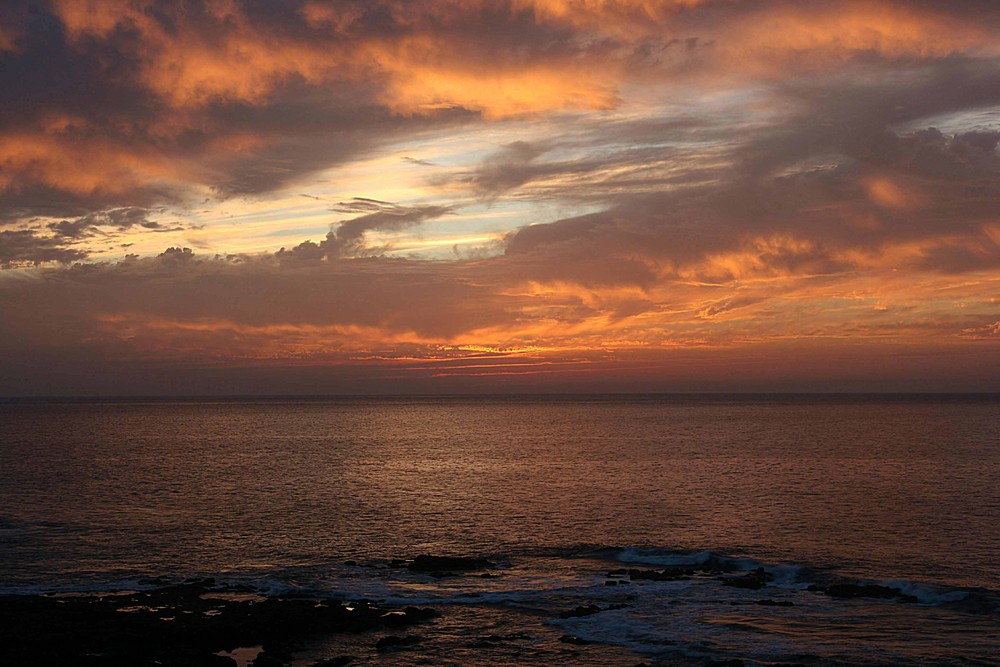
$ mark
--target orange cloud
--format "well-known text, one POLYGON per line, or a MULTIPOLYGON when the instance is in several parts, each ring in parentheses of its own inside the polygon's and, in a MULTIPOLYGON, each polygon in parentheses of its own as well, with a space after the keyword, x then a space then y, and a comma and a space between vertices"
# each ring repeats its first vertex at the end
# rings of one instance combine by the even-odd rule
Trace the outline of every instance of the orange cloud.
POLYGON ((896 209, 902 209, 913 208, 919 204, 919 197, 900 186, 898 182, 888 177, 874 177, 867 180, 865 184, 869 198, 879 206, 896 209))
POLYGON ((652 76, 666 84, 682 75, 688 56, 662 57, 638 70, 631 61, 649 35, 664 40, 698 38, 710 47, 700 64, 717 61, 724 74, 745 74, 773 67, 821 67, 826 59, 866 51, 891 56, 941 56, 961 51, 997 51, 998 39, 983 26, 933 10, 918 10, 901 3, 851 2, 820 9, 787 4, 734 15, 734 20, 716 25, 685 23, 683 11, 701 3, 696 0, 510 0, 509 4, 471 0, 405 3, 383 2, 401 32, 390 37, 366 33, 360 28, 364 14, 358 5, 308 2, 298 10, 306 24, 327 35, 321 39, 314 33, 306 39, 251 19, 238 3, 212 2, 204 16, 177 10, 172 12, 177 28, 168 30, 154 19, 147 4, 120 0, 57 0, 55 7, 71 38, 109 38, 121 27, 138 31, 142 38, 135 59, 146 86, 175 108, 197 108, 219 100, 259 104, 271 98, 282 85, 296 78, 317 87, 384 79, 379 98, 398 113, 424 113, 444 107, 461 107, 482 112, 488 118, 571 109, 608 109, 619 105, 619 88, 633 77, 646 81, 652 76), (570 26, 580 33, 561 37, 563 50, 521 44, 513 39, 485 44, 475 35, 490 36, 490 26, 475 23, 490 10, 512 18, 529 9, 538 26, 570 26))
MULTIPOLYGON (((123 145, 95 137, 60 137, 49 133, 0 135, 0 188, 16 190, 35 183, 80 195, 107 194, 119 194, 160 184, 166 186, 189 180, 196 175, 184 165, 146 149, 123 145)), ((55 127, 60 127, 59 123, 69 121, 57 119, 55 127)))
POLYGON ((939 57, 962 51, 987 51, 995 53, 1000 45, 995 33, 984 25, 940 11, 917 8, 907 3, 865 0, 858 2, 842 2, 823 6, 783 5, 776 9, 764 8, 748 16, 738 24, 725 26, 723 40, 734 57, 775 58, 785 59, 797 52, 806 60, 784 61, 793 68, 797 65, 821 64, 824 56, 841 58, 859 52, 871 52, 888 56, 939 57))

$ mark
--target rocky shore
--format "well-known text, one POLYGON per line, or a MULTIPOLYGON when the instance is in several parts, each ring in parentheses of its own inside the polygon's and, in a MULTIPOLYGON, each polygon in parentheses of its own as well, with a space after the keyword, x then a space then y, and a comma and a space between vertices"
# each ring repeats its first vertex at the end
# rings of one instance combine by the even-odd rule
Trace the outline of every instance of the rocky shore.
MULTIPOLYGON (((217 585, 211 578, 142 591, 81 595, 0 595, 0 625, 4 639, 0 649, 0 663, 7 665, 141 666, 234 667, 239 664, 236 657, 253 660, 254 667, 268 667, 288 664, 305 641, 336 633, 363 633, 376 630, 402 630, 437 616, 435 610, 415 607, 388 608, 371 601, 361 600, 345 604, 299 596, 262 596, 245 589, 217 585)), ((316 660, 316 665, 326 667, 349 664, 352 656, 336 655, 316 660)), ((379 639, 383 646, 407 643, 408 639, 390 636, 379 639)))
MULTIPOLYGON (((476 591, 459 594, 469 603, 446 607, 446 615, 427 607, 385 605, 373 599, 342 601, 299 594, 265 595, 248 588, 201 579, 172 584, 165 580, 148 580, 149 589, 115 592, 0 596, 0 665, 273 667, 293 664, 320 667, 365 664, 394 664, 405 657, 412 664, 434 664, 446 657, 449 664, 595 664, 628 667, 645 664, 623 646, 617 634, 595 635, 590 620, 609 619, 611 629, 622 614, 642 603, 646 589, 662 582, 688 582, 725 592, 717 602, 752 613, 761 608, 795 607, 819 596, 916 604, 917 598, 891 586, 832 581, 793 591, 775 587, 773 575, 762 567, 742 570, 731 560, 713 558, 685 567, 604 569, 597 571, 595 585, 585 597, 555 595, 551 606, 535 600, 515 607, 473 602, 482 595, 476 591), (576 602, 560 607, 556 601, 576 602)), ((420 586, 442 578, 461 589, 481 577, 503 582, 509 567, 481 558, 424 555, 381 563, 345 562, 346 567, 398 573, 420 586)), ((740 657, 710 657, 708 652, 683 664, 735 667, 744 663, 740 657)), ((662 648, 674 646, 676 640, 661 640, 662 648)), ((775 666, 798 663, 770 662, 775 666)))

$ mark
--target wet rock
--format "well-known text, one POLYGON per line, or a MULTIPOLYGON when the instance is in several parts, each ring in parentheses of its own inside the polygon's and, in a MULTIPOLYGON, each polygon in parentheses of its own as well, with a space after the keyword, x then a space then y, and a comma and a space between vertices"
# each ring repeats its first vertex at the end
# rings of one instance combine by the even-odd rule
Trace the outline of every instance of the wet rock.
POLYGON ((742 576, 736 577, 726 577, 721 579, 722 584, 728 586, 746 589, 756 590, 766 586, 768 580, 771 578, 761 566, 753 571, 742 576))
POLYGON ((375 647, 379 650, 398 650, 413 646, 423 641, 423 638, 415 635, 399 636, 390 635, 382 638, 377 641, 375 647))
POLYGON ((260 653, 250 664, 254 667, 284 667, 291 661, 264 653, 260 653))
POLYGON ((495 648, 505 642, 529 639, 530 637, 523 633, 515 633, 506 635, 491 635, 479 637, 477 640, 466 645, 471 648, 495 648))
POLYGON ((420 608, 413 606, 406 606, 403 611, 406 617, 408 624, 420 623, 437 617, 441 614, 435 610, 430 608, 420 608))
POLYGON ((622 569, 612 570, 607 573, 607 577, 627 577, 634 581, 676 581, 688 579, 694 575, 694 570, 679 568, 668 568, 659 570, 651 569, 622 569))
POLYGON ((790 607, 794 606, 794 603, 788 600, 759 599, 754 604, 765 606, 769 606, 790 607))
POLYGON ((446 572, 452 570, 476 570, 494 567, 495 563, 481 558, 420 555, 407 565, 411 571, 420 572, 446 572))
POLYGON ((385 627, 410 626, 437 615, 435 611, 409 607, 396 614, 373 603, 359 602, 344 606, 302 597, 276 597, 250 596, 254 599, 225 598, 218 593, 232 590, 214 585, 211 580, 193 580, 177 585, 126 594, 61 597, 33 596, 0 596, 0 613, 6 638, 0 649, 0 663, 14 665, 54 664, 126 666, 148 664, 172 666, 204 665, 233 666, 232 658, 217 653, 234 651, 238 647, 264 646, 254 665, 287 664, 300 644, 313 637, 336 633, 357 633, 385 627))
POLYGON ((564 619, 579 617, 584 617, 598 613, 602 611, 601 607, 594 605, 590 605, 588 606, 579 606, 572 610, 564 611, 559 613, 559 618, 564 619))
POLYGON ((568 644, 577 645, 587 645, 595 643, 573 635, 563 635, 559 640, 560 642, 568 644))
POLYGON ((464 646, 471 648, 483 649, 484 648, 494 648, 498 645, 499 639, 493 641, 490 637, 485 637, 469 643, 464 646))
POLYGON ((808 587, 809 591, 824 593, 829 596, 842 599, 863 598, 886 599, 895 599, 901 602, 910 603, 918 603, 918 598, 904 593, 898 589, 890 587, 872 584, 845 584, 835 584, 824 587, 813 585, 808 587))
POLYGON ((343 667, 354 662, 355 658, 352 656, 337 656, 335 657, 315 662, 312 667, 343 667))
POLYGON ((571 610, 564 611, 559 613, 559 618, 564 619, 589 616, 604 611, 608 611, 622 609, 629 605, 624 604, 612 604, 604 608, 597 605, 579 606, 571 610))

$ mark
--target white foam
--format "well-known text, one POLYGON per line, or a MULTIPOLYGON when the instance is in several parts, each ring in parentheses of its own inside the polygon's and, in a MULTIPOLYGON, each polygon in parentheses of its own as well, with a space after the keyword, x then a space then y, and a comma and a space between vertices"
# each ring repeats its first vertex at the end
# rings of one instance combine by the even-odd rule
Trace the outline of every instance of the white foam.
POLYGON ((619 552, 616 559, 624 563, 652 565, 657 565, 667 567, 698 567, 703 565, 716 555, 709 551, 686 552, 656 549, 644 549, 633 547, 626 547, 619 552))
POLYGON ((956 602, 966 599, 969 595, 969 591, 952 589, 945 590, 935 586, 906 580, 876 582, 880 585, 898 589, 903 593, 917 598, 920 603, 932 605, 956 602))

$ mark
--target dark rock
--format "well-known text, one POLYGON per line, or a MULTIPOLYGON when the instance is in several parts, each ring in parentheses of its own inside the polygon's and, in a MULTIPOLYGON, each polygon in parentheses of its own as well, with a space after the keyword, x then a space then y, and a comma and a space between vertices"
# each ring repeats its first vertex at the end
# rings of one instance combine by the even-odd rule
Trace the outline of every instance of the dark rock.
POLYGON ((860 598, 893 599, 907 603, 915 603, 919 601, 915 596, 909 595, 895 588, 872 584, 848 584, 835 584, 824 587, 813 585, 808 587, 808 591, 821 592, 832 597, 845 599, 860 598))
MULTIPOLYGON (((608 572, 608 577, 620 577, 627 576, 634 581, 676 581, 688 579, 695 574, 692 569, 672 568, 659 570, 649 569, 623 569, 613 570, 608 572)), ((620 583, 626 583, 623 579, 620 583)))
POLYGON ((559 640, 560 642, 568 644, 577 645, 587 645, 595 643, 572 635, 563 635, 559 640))
POLYGON ((346 566, 357 566, 358 564, 356 561, 352 560, 348 560, 344 562, 345 567, 346 566))
POLYGON ((284 667, 289 661, 263 653, 261 653, 249 664, 253 667, 284 667))
POLYGON ((204 594, 228 590, 207 580, 193 580, 177 585, 120 595, 99 595, 72 597, 0 596, 0 612, 5 640, 0 647, 0 663, 14 665, 54 664, 127 666, 160 664, 166 667, 201 665, 232 666, 233 660, 215 653, 256 645, 265 647, 255 664, 287 664, 300 644, 313 637, 335 633, 355 633, 386 627, 410 626, 434 616, 434 611, 409 607, 396 615, 374 603, 358 602, 349 606, 291 596, 243 600, 221 599, 204 594))
POLYGON ((745 667, 744 661, 737 659, 727 659, 725 660, 711 660, 706 663, 706 667, 745 667))
POLYGON ((602 610, 598 605, 590 605, 588 606, 579 606, 572 610, 564 611, 559 613, 559 618, 564 619, 579 617, 583 617, 595 614, 601 612, 602 610))
POLYGON ((788 600, 761 599, 756 601, 755 600, 755 604, 765 606, 771 606, 790 607, 794 606, 794 603, 788 600))
POLYGON ((465 645, 471 648, 494 648, 501 643, 515 640, 528 639, 528 635, 521 633, 516 633, 502 636, 494 634, 492 635, 479 637, 476 641, 465 645))
POLYGON ((352 656, 337 656, 335 657, 315 662, 312 667, 343 667, 351 663, 356 659, 352 656))
POLYGON ((432 577, 440 579, 445 578, 456 577, 457 575, 453 572, 434 571, 427 574, 432 577))
POLYGON ((407 566, 411 571, 420 572, 444 572, 450 570, 475 570, 494 567, 496 563, 480 558, 419 555, 407 566))
POLYGON ((723 585, 746 589, 756 590, 766 586, 768 580, 771 578, 761 566, 754 571, 739 577, 726 577, 721 579, 723 585))
POLYGON ((437 617, 441 614, 432 608, 420 608, 413 606, 407 606, 403 610, 408 620, 412 623, 417 623, 429 620, 437 617))
POLYGON ((467 647, 474 648, 495 648, 499 642, 503 641, 502 637, 495 635, 489 635, 491 636, 481 637, 477 640, 466 645, 467 647))
POLYGON ((616 586, 618 585, 618 581, 616 580, 609 580, 605 581, 605 586, 616 586))
POLYGON ((415 635, 399 636, 390 635, 382 638, 377 641, 375 647, 379 650, 396 650, 412 646, 423 641, 423 638, 415 635))

